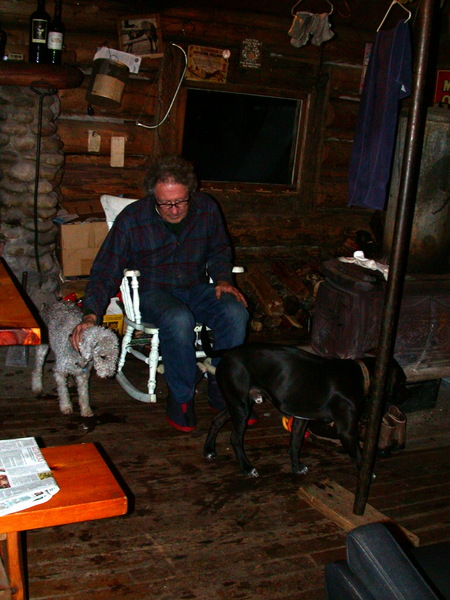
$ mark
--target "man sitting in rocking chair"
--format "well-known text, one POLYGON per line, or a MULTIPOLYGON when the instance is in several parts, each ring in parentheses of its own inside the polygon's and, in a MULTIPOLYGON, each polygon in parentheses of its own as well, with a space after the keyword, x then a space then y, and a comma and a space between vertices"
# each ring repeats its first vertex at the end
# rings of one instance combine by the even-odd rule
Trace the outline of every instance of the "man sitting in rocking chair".
MULTIPOLYGON (((81 335, 85 329, 96 324, 119 287, 125 268, 140 270, 140 303, 143 320, 159 327, 161 353, 164 364, 164 372, 169 391, 167 402, 167 421, 177 430, 189 432, 195 429, 194 394, 198 376, 194 344, 194 327, 196 322, 205 323, 213 332, 215 350, 227 349, 242 344, 245 338, 248 316, 246 299, 233 284, 230 243, 218 206, 212 197, 197 191, 197 179, 191 164, 179 156, 167 156, 156 161, 149 170, 146 181, 148 196, 127 206, 117 217, 94 262, 83 302, 84 314, 82 322, 75 327, 71 338, 73 347, 78 350, 81 335)), ((221 410, 225 405, 214 377, 208 374, 208 398, 212 409, 221 410)))

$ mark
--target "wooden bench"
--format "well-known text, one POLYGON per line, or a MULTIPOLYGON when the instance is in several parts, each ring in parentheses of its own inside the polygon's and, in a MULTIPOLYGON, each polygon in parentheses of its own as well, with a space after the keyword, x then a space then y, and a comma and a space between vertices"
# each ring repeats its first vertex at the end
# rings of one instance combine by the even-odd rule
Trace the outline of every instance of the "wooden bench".
MULTIPOLYGON (((25 600, 27 596, 27 589, 24 573, 24 558, 21 545, 21 533, 29 530, 122 515, 126 513, 128 505, 127 497, 94 444, 90 443, 57 447, 43 448, 42 452, 55 478, 60 490, 47 502, 19 512, 0 517, 0 543, 2 547, 2 555, 9 581, 9 589, 0 589, 0 600, 25 600)), ((0 586, 2 573, 0 569, 0 586)))

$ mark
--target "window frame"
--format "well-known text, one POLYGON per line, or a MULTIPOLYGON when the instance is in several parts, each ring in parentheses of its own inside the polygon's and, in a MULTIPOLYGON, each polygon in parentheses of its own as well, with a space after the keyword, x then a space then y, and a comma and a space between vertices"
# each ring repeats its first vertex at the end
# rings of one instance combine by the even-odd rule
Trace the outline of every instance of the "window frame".
POLYGON ((184 103, 182 130, 180 137, 180 152, 183 147, 184 141, 184 130, 186 115, 188 90, 191 89, 267 97, 284 98, 297 101, 296 127, 297 135, 295 144, 291 184, 279 184, 210 180, 202 180, 202 186, 206 188, 236 191, 256 191, 266 192, 280 191, 295 192, 299 190, 302 179, 307 125, 310 109, 310 95, 305 92, 277 88, 268 90, 258 86, 226 85, 226 87, 211 83, 207 85, 190 81, 184 85, 184 103))

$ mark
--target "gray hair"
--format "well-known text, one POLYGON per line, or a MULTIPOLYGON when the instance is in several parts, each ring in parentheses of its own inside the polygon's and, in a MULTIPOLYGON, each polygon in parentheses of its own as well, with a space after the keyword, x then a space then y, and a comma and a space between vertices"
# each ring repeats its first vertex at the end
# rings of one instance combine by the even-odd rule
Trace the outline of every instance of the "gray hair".
POLYGON ((181 184, 187 187, 190 193, 194 192, 197 188, 198 183, 194 168, 192 164, 181 156, 173 155, 168 155, 156 159, 149 167, 145 181, 145 187, 148 194, 153 194, 155 185, 159 182, 166 183, 172 183, 181 184))

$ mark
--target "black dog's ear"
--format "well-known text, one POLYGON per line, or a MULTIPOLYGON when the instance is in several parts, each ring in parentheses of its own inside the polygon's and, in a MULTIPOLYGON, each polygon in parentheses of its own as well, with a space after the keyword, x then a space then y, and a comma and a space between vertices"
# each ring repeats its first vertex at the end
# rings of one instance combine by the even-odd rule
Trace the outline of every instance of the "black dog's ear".
POLYGON ((396 360, 392 359, 389 366, 386 389, 386 396, 389 403, 400 404, 406 401, 408 394, 406 387, 406 377, 402 368, 396 360))

